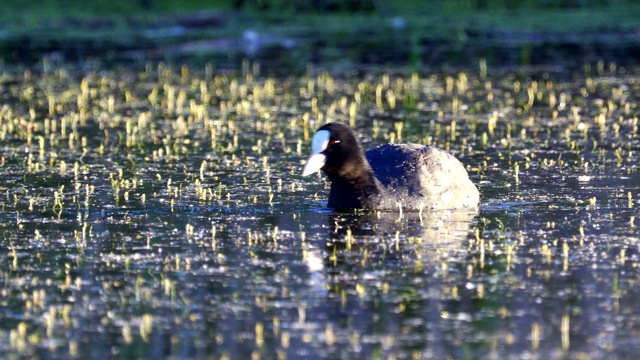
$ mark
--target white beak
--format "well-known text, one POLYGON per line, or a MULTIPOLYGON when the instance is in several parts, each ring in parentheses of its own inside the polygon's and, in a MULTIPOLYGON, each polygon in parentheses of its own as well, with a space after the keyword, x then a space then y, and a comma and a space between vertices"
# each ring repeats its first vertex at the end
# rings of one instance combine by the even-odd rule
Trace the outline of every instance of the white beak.
POLYGON ((316 172, 320 170, 324 165, 326 161, 326 156, 322 153, 327 147, 329 143, 330 136, 330 132, 326 130, 320 130, 315 133, 312 139, 312 153, 308 159, 302 172, 302 176, 307 176, 316 172))
POLYGON ((307 176, 316 172, 320 170, 324 165, 326 161, 326 155, 319 153, 315 154, 312 154, 308 159, 303 169, 302 176, 307 176))

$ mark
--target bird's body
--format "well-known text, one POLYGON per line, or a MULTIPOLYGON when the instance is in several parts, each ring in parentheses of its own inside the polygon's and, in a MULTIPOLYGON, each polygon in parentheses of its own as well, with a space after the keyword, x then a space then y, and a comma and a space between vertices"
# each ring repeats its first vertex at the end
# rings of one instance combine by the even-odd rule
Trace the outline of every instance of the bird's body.
POLYGON ((329 123, 320 128, 313 137, 313 151, 302 175, 307 175, 321 169, 327 174, 331 183, 328 206, 334 209, 396 209, 400 208, 408 210, 476 208, 479 203, 479 192, 470 179, 462 163, 448 153, 435 147, 413 144, 388 144, 363 152, 352 129, 341 123, 329 123))

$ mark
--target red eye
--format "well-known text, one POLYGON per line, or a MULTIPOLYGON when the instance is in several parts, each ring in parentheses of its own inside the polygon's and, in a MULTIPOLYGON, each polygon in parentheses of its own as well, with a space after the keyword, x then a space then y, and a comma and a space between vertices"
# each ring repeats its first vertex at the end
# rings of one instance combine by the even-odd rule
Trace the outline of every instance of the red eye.
POLYGON ((334 145, 340 143, 340 140, 331 140, 329 143, 329 145, 334 145))

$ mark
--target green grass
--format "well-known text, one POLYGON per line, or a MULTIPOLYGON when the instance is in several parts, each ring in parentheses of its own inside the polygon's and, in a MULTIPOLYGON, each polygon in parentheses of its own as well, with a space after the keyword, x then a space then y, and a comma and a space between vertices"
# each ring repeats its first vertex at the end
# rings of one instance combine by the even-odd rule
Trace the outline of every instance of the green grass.
POLYGON ((88 2, 80 0, 36 0, 32 1, 10 0, 3 0, 3 10, 0 14, 0 26, 15 27, 31 26, 63 19, 83 19, 98 18, 120 20, 118 19, 152 20, 158 16, 173 13, 208 10, 225 10, 230 8, 230 1, 176 0, 151 0, 151 8, 145 8, 140 0, 135 1, 99 0, 88 2))
MULTIPOLYGON (((245 5, 240 9, 234 7, 234 0, 149 0, 150 6, 146 9, 142 1, 102 0, 87 2, 79 0, 38 0, 27 2, 20 0, 4 0, 0 20, 0 40, 16 42, 24 36, 36 38, 41 43, 65 43, 73 47, 73 41, 101 42, 129 46, 144 37, 149 45, 179 44, 190 41, 218 39, 236 39, 247 29, 253 29, 262 33, 281 37, 308 38, 321 37, 334 46, 346 40, 349 45, 361 37, 363 33, 373 33, 398 37, 409 46, 418 47, 422 41, 448 42, 464 46, 467 41, 478 41, 467 36, 470 31, 485 34, 497 34, 507 39, 526 41, 517 37, 522 34, 539 33, 552 40, 558 34, 567 33, 571 34, 628 31, 640 28, 640 2, 628 0, 592 0, 580 7, 570 0, 492 0, 376 1, 376 11, 350 12, 346 11, 324 12, 315 10, 295 11, 294 0, 273 0, 270 10, 262 11, 255 5, 258 0, 245 0, 245 5), (147 38, 144 33, 148 28, 169 28, 178 24, 175 14, 192 14, 199 11, 220 11, 224 20, 220 25, 204 28, 191 29, 183 36, 147 38), (392 17, 403 18, 406 27, 396 32, 390 27, 392 17)), ((378 41, 377 45, 386 46, 385 39, 373 37, 365 41, 378 41)))
MULTIPOLYGON (((321 13, 310 11, 295 13, 290 4, 296 2, 283 0, 270 2, 280 5, 273 5, 271 11, 259 11, 254 5, 258 0, 247 0, 243 10, 245 14, 263 22, 282 21, 303 25, 316 19, 326 26, 349 29, 353 24, 368 23, 392 16, 401 16, 411 25, 442 29, 443 34, 460 27, 497 28, 514 31, 572 31, 595 30, 605 28, 631 28, 640 26, 640 3, 628 0, 592 0, 581 6, 571 6, 574 2, 567 0, 505 0, 401 1, 377 1, 375 12, 350 13, 344 12, 321 13)), ((152 21, 166 14, 213 10, 233 11, 233 0, 149 0, 150 8, 144 8, 143 1, 99 0, 88 2, 80 0, 3 0, 3 10, 0 14, 0 28, 27 28, 62 19, 111 19, 117 21, 152 21)))

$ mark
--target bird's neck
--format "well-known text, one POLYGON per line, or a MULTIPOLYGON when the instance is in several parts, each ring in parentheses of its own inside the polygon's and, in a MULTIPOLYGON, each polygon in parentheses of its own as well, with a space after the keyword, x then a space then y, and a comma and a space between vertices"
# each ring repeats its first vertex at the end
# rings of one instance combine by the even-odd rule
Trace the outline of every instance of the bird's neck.
POLYGON ((382 191, 382 186, 375 177, 372 168, 367 164, 357 170, 359 171, 349 170, 347 176, 343 175, 328 174, 331 181, 330 200, 328 206, 335 209, 358 208, 374 208, 379 201, 379 196, 382 191))

